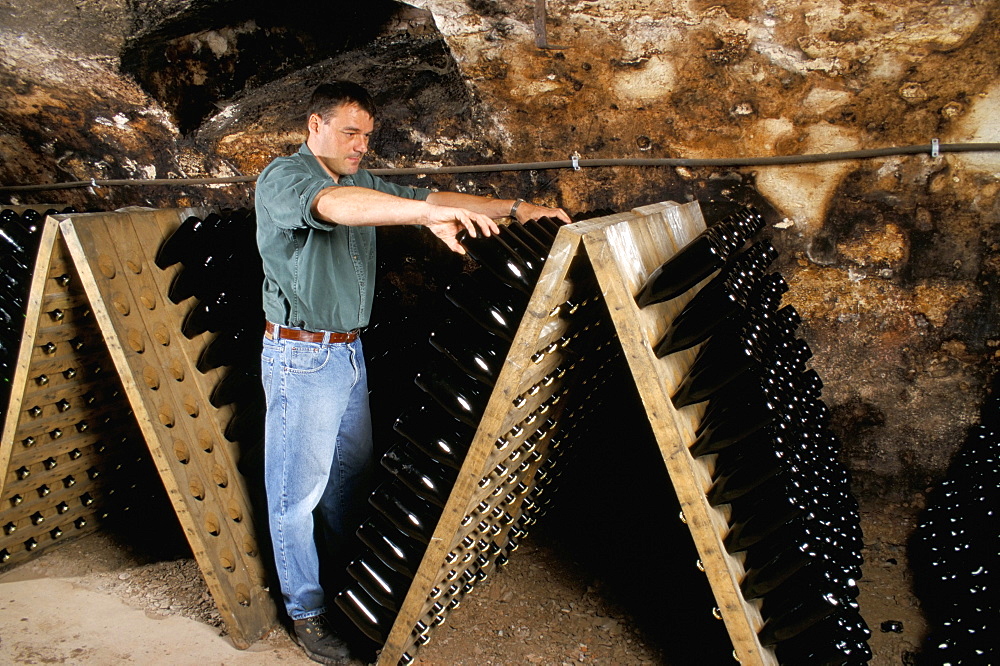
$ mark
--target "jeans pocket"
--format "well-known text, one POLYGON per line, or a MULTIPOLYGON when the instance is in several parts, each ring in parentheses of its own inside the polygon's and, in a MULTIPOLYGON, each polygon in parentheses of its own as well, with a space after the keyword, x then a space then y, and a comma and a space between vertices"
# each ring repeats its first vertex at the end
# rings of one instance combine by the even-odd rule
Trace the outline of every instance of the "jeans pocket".
POLYGON ((316 343, 297 343, 287 350, 285 369, 293 373, 307 374, 322 370, 327 364, 330 358, 330 350, 328 346, 316 343))

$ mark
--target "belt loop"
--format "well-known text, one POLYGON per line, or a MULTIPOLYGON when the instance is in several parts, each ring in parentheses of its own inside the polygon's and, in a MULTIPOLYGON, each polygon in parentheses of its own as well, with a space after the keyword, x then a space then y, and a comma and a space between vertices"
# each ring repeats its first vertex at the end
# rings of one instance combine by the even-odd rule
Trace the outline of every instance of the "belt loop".
POLYGON ((276 341, 281 339, 281 335, 282 327, 279 325, 275 324, 273 328, 274 328, 273 336, 276 341))
POLYGON ((331 332, 329 331, 324 331, 323 336, 323 344, 327 344, 330 342, 331 332))

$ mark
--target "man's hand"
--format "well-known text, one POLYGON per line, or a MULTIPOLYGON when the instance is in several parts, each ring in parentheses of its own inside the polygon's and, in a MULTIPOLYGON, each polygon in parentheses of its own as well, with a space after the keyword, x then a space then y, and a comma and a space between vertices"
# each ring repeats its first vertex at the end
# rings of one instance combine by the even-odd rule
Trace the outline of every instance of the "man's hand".
POLYGON ((536 220, 544 217, 555 218, 560 220, 567 224, 572 223, 572 220, 564 210, 560 208, 549 208, 536 205, 525 201, 518 206, 514 216, 517 221, 523 223, 527 221, 536 220))
POLYGON ((428 215, 428 219, 424 224, 430 231, 447 245, 451 250, 460 254, 466 254, 465 250, 457 240, 457 234, 466 229, 472 237, 476 237, 480 232, 485 236, 499 233, 499 229, 496 223, 488 216, 465 209, 431 204, 428 215))

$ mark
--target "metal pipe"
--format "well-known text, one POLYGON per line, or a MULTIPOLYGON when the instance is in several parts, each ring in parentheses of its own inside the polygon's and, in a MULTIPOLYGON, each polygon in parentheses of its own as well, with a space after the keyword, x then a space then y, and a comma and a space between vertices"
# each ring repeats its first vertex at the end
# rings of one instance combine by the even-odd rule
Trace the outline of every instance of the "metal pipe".
MULTIPOLYGON (((969 143, 941 144, 935 143, 908 146, 798 155, 733 158, 619 158, 589 159, 455 166, 395 168, 377 168, 368 170, 375 175, 418 175, 472 173, 485 173, 532 170, 569 169, 596 167, 734 167, 794 165, 876 158, 880 157, 925 154, 936 156, 946 153, 1000 152, 1000 143, 969 143)), ((256 181, 256 176, 238 176, 221 178, 118 179, 79 181, 30 185, 0 185, 0 192, 18 192, 134 185, 201 185, 249 183, 256 181)))

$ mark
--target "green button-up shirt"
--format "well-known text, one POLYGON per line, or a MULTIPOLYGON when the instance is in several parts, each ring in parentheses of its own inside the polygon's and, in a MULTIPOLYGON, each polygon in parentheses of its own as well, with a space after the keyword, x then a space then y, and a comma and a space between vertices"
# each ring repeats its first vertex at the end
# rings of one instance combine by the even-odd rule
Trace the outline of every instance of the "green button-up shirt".
POLYGON ((297 154, 277 158, 266 167, 257 180, 255 198, 257 226, 257 241, 264 268, 263 303, 266 319, 277 324, 314 331, 346 332, 368 325, 373 300, 376 260, 374 227, 338 225, 316 219, 312 213, 313 201, 321 190, 333 186, 360 186, 411 199, 425 200, 430 193, 428 189, 399 186, 385 181, 362 169, 352 176, 342 176, 338 185, 323 168, 304 143, 297 154))

